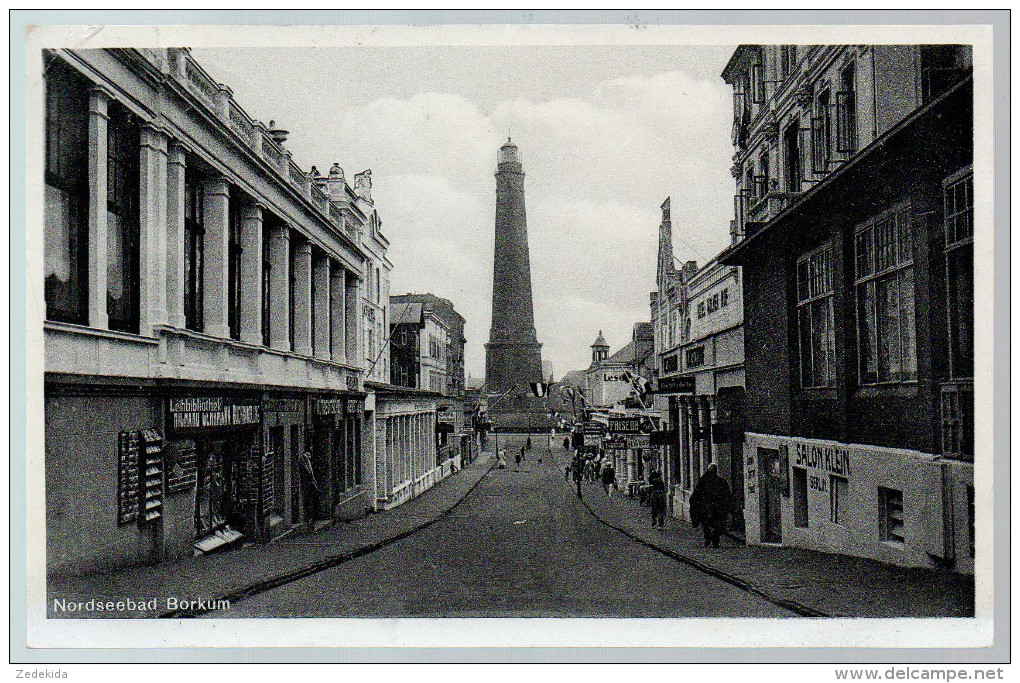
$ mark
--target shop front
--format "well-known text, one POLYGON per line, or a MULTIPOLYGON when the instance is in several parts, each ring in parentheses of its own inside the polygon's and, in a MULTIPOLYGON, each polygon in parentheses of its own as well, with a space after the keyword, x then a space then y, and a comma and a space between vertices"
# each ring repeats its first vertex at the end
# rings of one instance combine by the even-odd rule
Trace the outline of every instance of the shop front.
POLYGON ((198 553, 207 553, 246 539, 256 541, 268 540, 268 523, 273 504, 272 493, 273 453, 263 449, 261 435, 262 414, 260 397, 252 396, 181 396, 167 399, 167 441, 164 451, 167 493, 172 494, 193 491, 193 546, 198 553))
POLYGON ((304 486, 305 502, 305 518, 316 523, 334 519, 351 519, 363 516, 370 505, 364 486, 365 465, 363 461, 362 428, 365 412, 364 394, 345 394, 315 397, 311 400, 312 410, 310 469, 309 485, 304 486))
POLYGON ((945 563, 952 546, 946 536, 946 517, 944 467, 938 456, 907 450, 793 437, 747 433, 744 445, 744 482, 746 534, 748 544, 776 544, 868 558, 902 566, 931 567, 945 563))

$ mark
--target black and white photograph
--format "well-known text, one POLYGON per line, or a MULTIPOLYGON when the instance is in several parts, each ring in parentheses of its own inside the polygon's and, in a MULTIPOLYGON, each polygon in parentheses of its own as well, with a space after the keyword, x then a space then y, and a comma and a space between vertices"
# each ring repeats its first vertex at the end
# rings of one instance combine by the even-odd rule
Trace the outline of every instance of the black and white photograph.
POLYGON ((29 646, 66 648, 187 646, 418 645, 540 645, 988 647, 992 631, 992 179, 990 30, 981 26, 712 26, 283 26, 43 26, 29 32, 26 59, 27 535, 29 646))

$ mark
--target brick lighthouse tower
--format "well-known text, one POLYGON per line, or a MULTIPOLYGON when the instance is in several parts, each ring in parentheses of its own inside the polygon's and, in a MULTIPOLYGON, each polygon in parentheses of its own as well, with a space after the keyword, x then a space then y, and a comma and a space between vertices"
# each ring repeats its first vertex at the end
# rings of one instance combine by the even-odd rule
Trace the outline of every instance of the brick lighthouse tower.
POLYGON ((536 413, 545 413, 544 403, 532 398, 530 383, 542 381, 541 345, 537 339, 534 321, 530 263, 524 195, 524 174, 517 146, 508 139, 498 152, 495 228, 494 269, 490 339, 486 346, 486 388, 489 395, 502 394, 513 387, 513 391, 489 412, 503 417, 496 422, 501 429, 515 429, 529 426, 538 427, 545 422, 536 413))

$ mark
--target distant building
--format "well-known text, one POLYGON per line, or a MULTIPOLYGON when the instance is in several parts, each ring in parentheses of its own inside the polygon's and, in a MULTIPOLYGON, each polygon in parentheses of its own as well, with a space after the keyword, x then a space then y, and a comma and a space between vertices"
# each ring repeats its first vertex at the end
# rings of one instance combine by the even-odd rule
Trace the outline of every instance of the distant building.
POLYGON ((592 363, 584 373, 585 379, 584 395, 588 406, 597 408, 608 407, 623 403, 631 395, 633 387, 631 376, 639 376, 651 380, 654 369, 654 354, 653 329, 650 323, 636 323, 633 328, 631 341, 613 355, 608 355, 609 347, 601 331, 592 346, 592 363))
POLYGON ((391 381, 394 385, 428 390, 440 394, 445 394, 447 387, 447 351, 449 344, 449 330, 446 324, 430 304, 417 302, 395 303, 396 297, 391 297, 390 311, 391 319, 391 381))
POLYGON ((747 418, 744 452, 747 542, 796 546, 860 556, 907 566, 951 566, 959 572, 974 571, 974 491, 973 106, 970 46, 958 45, 741 45, 734 53, 722 76, 733 87, 736 202, 732 246, 719 257, 722 263, 742 266, 747 418))

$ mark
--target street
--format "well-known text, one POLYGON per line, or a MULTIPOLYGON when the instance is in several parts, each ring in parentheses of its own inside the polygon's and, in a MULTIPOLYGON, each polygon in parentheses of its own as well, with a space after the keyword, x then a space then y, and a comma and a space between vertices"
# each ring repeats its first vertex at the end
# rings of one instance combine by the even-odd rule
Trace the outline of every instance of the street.
MULTIPOLYGON (((513 459, 524 438, 501 436, 498 445, 507 453, 508 469, 493 469, 452 513, 429 527, 374 552, 302 579, 233 603, 230 610, 208 613, 206 617, 697 617, 788 617, 797 615, 637 543, 598 522, 578 501, 571 484, 564 481, 565 453, 557 446, 551 455, 542 436, 533 439, 535 446, 517 471, 513 459)), ((584 484, 584 496, 604 495, 601 489, 584 484)), ((383 514, 400 515, 400 508, 383 514)), ((615 504, 631 504, 621 498, 615 504)))

